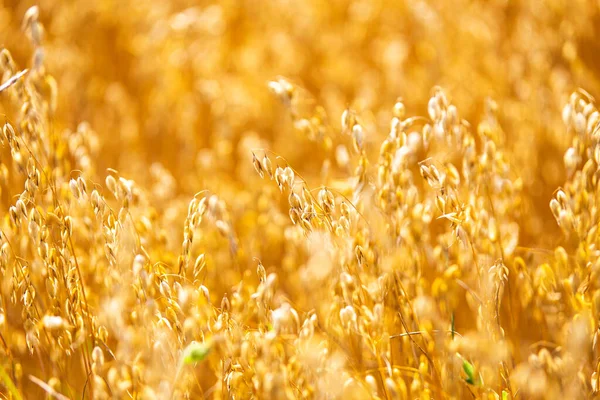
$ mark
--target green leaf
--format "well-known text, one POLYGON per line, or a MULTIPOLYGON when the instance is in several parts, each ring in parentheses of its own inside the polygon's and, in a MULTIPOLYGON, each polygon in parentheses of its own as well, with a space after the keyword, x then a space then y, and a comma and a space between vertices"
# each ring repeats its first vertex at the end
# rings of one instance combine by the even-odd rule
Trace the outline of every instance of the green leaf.
POLYGON ((502 400, 508 400, 509 398, 508 392, 505 390, 503 390, 502 393, 502 400))
POLYGON ((204 360, 211 351, 211 345, 207 343, 191 342, 185 349, 183 353, 183 360, 184 364, 189 364, 199 362, 204 360))
POLYGON ((475 369, 473 365, 467 361, 463 359, 463 369, 466 375, 467 375, 466 382, 472 385, 476 385, 476 378, 475 369))

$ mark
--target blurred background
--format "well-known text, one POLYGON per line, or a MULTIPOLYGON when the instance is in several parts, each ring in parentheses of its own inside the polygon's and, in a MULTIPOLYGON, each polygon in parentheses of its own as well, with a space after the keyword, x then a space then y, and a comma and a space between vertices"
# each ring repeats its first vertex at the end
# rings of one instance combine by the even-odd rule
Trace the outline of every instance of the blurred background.
POLYGON ((475 127, 488 95, 499 104, 499 116, 509 148, 530 148, 531 152, 514 152, 514 162, 524 180, 525 189, 541 207, 533 207, 529 236, 557 230, 547 206, 549 190, 564 181, 560 161, 568 143, 560 116, 568 95, 579 86, 596 96, 600 95, 600 2, 591 0, 509 1, 399 1, 371 0, 293 1, 289 0, 159 1, 100 0, 96 1, 3 1, 0 11, 1 40, 22 67, 28 65, 33 52, 20 27, 25 10, 38 3, 45 32, 45 66, 57 79, 59 92, 56 122, 58 129, 74 129, 85 120, 97 134, 98 145, 91 164, 102 172, 109 166, 142 184, 152 184, 151 164, 172 176, 173 190, 190 195, 201 188, 219 191, 220 176, 242 179, 249 167, 247 147, 251 138, 280 154, 306 176, 318 176, 320 157, 308 157, 322 149, 302 138, 290 122, 289 114, 267 87, 267 82, 281 75, 304 87, 325 110, 333 127, 338 127, 341 111, 350 106, 371 123, 366 141, 378 144, 387 133, 392 107, 398 96, 403 98, 409 115, 426 115, 426 103, 435 84, 445 89, 464 117, 475 127))

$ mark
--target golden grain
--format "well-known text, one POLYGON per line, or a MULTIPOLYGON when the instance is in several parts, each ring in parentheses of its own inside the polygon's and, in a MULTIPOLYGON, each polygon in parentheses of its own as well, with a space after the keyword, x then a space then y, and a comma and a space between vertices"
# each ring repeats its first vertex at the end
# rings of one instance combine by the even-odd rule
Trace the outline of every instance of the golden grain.
POLYGON ((0 6, 6 46, 0 53, 0 106, 3 118, 0 139, 0 356, 1 398, 268 399, 314 398, 443 399, 595 398, 600 390, 599 334, 600 290, 600 113, 593 95, 600 95, 595 27, 600 24, 600 10, 589 1, 550 2, 542 12, 537 3, 400 1, 277 2, 261 5, 225 1, 192 6, 181 0, 166 3, 125 1, 73 2, 46 1, 38 6, 0 6))

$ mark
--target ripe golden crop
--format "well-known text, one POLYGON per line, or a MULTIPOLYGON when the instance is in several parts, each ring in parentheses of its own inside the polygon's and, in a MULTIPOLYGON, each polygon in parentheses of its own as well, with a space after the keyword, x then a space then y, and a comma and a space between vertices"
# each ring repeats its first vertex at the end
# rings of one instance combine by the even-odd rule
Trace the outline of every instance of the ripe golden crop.
POLYGON ((431 0, 224 0, 220 1, 40 0, 37 5, 29 0, 0 4, 3 39, 0 66, 0 399, 496 399, 579 399, 600 397, 600 112, 594 98, 600 96, 600 3, 596 0, 437 1, 431 0))

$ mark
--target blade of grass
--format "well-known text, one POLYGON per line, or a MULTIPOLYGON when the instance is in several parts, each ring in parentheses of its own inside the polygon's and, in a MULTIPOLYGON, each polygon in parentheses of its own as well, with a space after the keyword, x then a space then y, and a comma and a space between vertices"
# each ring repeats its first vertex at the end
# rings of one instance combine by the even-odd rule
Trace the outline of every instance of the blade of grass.
POLYGON ((69 398, 59 393, 55 390, 49 385, 45 382, 35 376, 29 375, 29 379, 34 383, 41 387, 44 391, 48 393, 48 395, 55 398, 59 400, 70 400, 69 398))
POLYGON ((8 374, 2 365, 0 365, 0 378, 3 383, 13 397, 18 400, 22 400, 23 399, 21 395, 8 374))
POLYGON ((26 68, 25 70, 21 71, 7 80, 6 82, 1 85, 0 86, 0 92, 4 91, 17 82, 20 78, 24 76, 28 71, 26 68))

